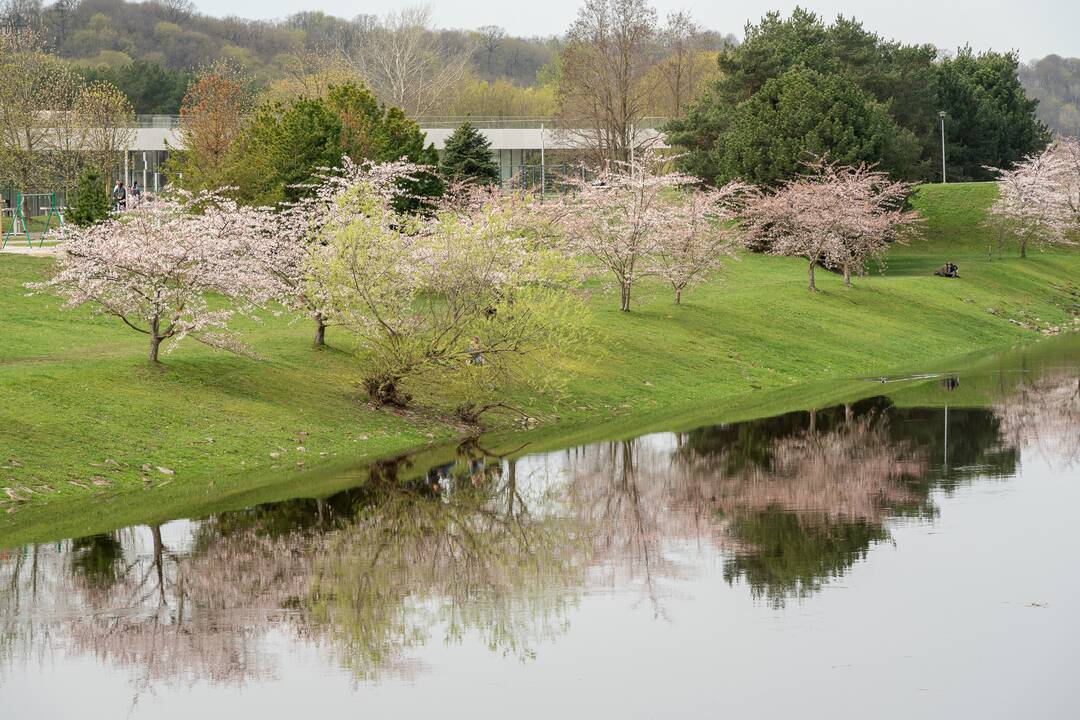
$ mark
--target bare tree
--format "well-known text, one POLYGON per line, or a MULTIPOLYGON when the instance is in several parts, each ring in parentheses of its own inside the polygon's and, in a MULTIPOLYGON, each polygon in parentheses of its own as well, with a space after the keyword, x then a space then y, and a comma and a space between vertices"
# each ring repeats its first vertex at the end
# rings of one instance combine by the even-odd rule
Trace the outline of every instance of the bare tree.
POLYGON ((424 115, 436 109, 445 95, 456 87, 466 73, 471 52, 451 52, 441 45, 439 36, 433 31, 430 8, 426 6, 414 6, 390 13, 386 17, 362 31, 363 39, 346 56, 382 102, 403 108, 410 116, 424 115))
POLYGON ((480 47, 485 56, 487 79, 494 80, 493 60, 496 52, 502 43, 506 35, 505 30, 498 26, 492 25, 488 25, 478 28, 477 33, 479 36, 480 47))
POLYGON ((29 30, 40 31, 42 24, 43 9, 41 0, 0 0, 0 28, 10 31, 24 31, 29 30))
POLYGON ((124 154, 129 150, 135 139, 134 122, 135 116, 130 102, 123 92, 107 82, 89 84, 80 92, 75 102, 75 114, 80 125, 82 146, 88 160, 106 179, 123 161, 124 154))
POLYGON ((580 129, 581 142, 593 150, 597 161, 629 161, 638 143, 635 131, 646 111, 651 93, 647 76, 656 59, 657 13, 642 0, 587 0, 568 32, 562 55, 562 73, 559 86, 560 119, 566 128, 580 129))
POLYGON ((43 22, 55 48, 60 48, 64 45, 75 20, 75 14, 79 4, 79 0, 56 0, 44 11, 43 22))
POLYGON ((154 4, 158 5, 163 11, 166 18, 170 21, 179 24, 189 19, 196 10, 195 3, 190 0, 154 0, 154 4))
POLYGON ((714 57, 707 51, 709 44, 707 34, 703 27, 696 23, 687 11, 679 11, 668 15, 665 27, 660 35, 660 43, 664 57, 658 64, 655 71, 658 83, 657 95, 662 104, 653 106, 656 111, 671 117, 682 117, 687 105, 701 91, 703 83, 715 67, 714 57))

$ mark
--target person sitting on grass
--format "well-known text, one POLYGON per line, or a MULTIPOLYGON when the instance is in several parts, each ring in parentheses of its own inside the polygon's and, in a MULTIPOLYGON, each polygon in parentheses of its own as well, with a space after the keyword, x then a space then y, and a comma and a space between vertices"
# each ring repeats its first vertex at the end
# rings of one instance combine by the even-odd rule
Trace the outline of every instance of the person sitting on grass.
POLYGON ((958 266, 951 262, 948 262, 934 272, 935 276, 950 278, 959 278, 958 266))

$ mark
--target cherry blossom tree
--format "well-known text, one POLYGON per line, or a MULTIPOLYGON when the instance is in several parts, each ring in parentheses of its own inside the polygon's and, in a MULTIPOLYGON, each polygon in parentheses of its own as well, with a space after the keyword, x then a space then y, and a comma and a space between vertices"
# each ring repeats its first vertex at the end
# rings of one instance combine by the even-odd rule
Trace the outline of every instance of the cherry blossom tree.
POLYGON ((770 254, 805 258, 808 263, 808 288, 816 292, 814 270, 819 265, 840 269, 844 274, 845 284, 850 285, 851 272, 864 273, 866 264, 871 259, 882 260, 891 242, 905 242, 906 231, 918 223, 918 215, 903 208, 903 202, 910 191, 910 184, 890 180, 887 175, 868 165, 846 166, 820 158, 808 164, 805 172, 786 182, 774 191, 762 194, 750 202, 742 215, 748 243, 765 247, 770 254))
POLYGON ((630 311, 632 288, 643 277, 656 273, 655 258, 661 247, 678 245, 675 236, 683 237, 691 231, 670 221, 675 191, 698 182, 694 177, 676 173, 663 173, 660 162, 649 152, 639 161, 611 165, 589 178, 566 178, 571 190, 560 203, 549 205, 550 211, 558 214, 570 245, 577 252, 593 259, 613 275, 620 289, 620 311, 630 311))
POLYGON ((1075 224, 1080 225, 1080 140, 1072 137, 1061 137, 1056 142, 1055 152, 1057 153, 1061 167, 1061 180, 1066 202, 1075 224))
POLYGON ((1017 239, 1022 259, 1027 256, 1028 247, 1033 244, 1057 245, 1069 243, 1068 233, 1074 226, 1074 212, 1070 204, 1069 179, 1069 160, 1066 145, 1056 140, 1040 153, 1026 157, 1009 170, 990 168, 998 173, 998 197, 990 210, 991 216, 999 221, 1007 232, 1017 239))
POLYGON ((150 198, 129 212, 88 228, 70 228, 52 279, 27 285, 32 290, 53 292, 67 299, 67 308, 90 304, 100 313, 116 317, 133 330, 149 336, 149 360, 157 363, 161 341, 170 340, 169 351, 186 336, 213 347, 242 354, 250 353, 228 330, 227 322, 235 310, 211 307, 206 296, 213 291, 239 298, 260 279, 252 264, 244 261, 237 238, 237 206, 219 193, 204 192, 195 194, 179 193, 168 199, 150 198))
POLYGON ((324 347, 327 328, 336 322, 327 301, 328 291, 311 271, 312 260, 324 250, 331 237, 368 211, 367 196, 373 194, 381 201, 391 202, 401 197, 402 188, 423 171, 425 167, 406 161, 377 164, 357 164, 344 155, 341 168, 324 170, 313 185, 299 199, 280 208, 236 208, 236 224, 245 229, 237 234, 244 244, 244 255, 258 268, 258 281, 248 288, 249 298, 258 303, 277 302, 292 311, 305 313, 313 319, 315 326, 314 345, 324 347))
POLYGON ((741 205, 751 189, 742 183, 733 182, 719 188, 703 190, 697 189, 688 191, 667 206, 668 221, 658 232, 658 245, 653 261, 658 275, 670 283, 674 292, 674 304, 680 304, 684 290, 704 279, 708 272, 721 268, 723 257, 734 257, 734 248, 738 245, 739 233, 734 220, 741 205))

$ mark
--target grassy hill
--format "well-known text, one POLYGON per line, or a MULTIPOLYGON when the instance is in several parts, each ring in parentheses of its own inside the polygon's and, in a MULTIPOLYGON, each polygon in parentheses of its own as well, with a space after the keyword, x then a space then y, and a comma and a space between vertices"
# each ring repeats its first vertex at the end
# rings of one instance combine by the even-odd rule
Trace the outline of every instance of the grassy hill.
MULTIPOLYGON (((145 362, 145 339, 115 321, 61 308, 57 298, 26 294, 23 284, 48 274, 48 259, 0 255, 0 424, 0 545, 21 538, 96 531, 123 523, 199 512, 264 487, 286 495, 315 493, 328 476, 372 458, 452 441, 461 431, 423 410, 402 416, 369 409, 358 398, 359 368, 343 333, 329 333, 330 350, 313 350, 307 322, 271 318, 243 327, 247 339, 266 360, 253 361, 218 353, 189 341, 156 368, 145 362), (3 488, 11 488, 24 501, 9 501, 3 488)), ((746 255, 674 307, 665 287, 648 286, 630 315, 620 313, 612 293, 594 294, 595 336, 565 364, 566 392, 560 400, 517 394, 507 400, 538 415, 548 436, 597 430, 604 422, 623 427, 655 413, 739 413, 809 406, 827 396, 829 384, 904 369, 917 369, 949 357, 1033 339, 1051 328, 1073 327, 1080 310, 1080 254, 1058 250, 1020 260, 1012 247, 1002 256, 987 256, 988 239, 980 221, 996 190, 991 183, 922 187, 915 204, 927 219, 925 241, 892 252, 885 274, 860 278, 847 290, 838 276, 820 272, 820 294, 807 293, 802 261, 746 255), (960 266, 961 280, 934 278, 931 271, 949 259, 960 266), (795 387, 816 380, 813 392, 795 387)))

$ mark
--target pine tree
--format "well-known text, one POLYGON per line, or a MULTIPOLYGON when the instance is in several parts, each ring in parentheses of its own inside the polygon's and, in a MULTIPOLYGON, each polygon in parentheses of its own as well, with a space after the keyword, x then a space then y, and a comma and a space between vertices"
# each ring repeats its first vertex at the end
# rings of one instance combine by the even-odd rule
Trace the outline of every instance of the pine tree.
POLYGON ((456 129, 446 141, 444 153, 441 162, 441 171, 450 180, 475 182, 479 184, 491 184, 497 182, 500 176, 499 166, 492 157, 491 145, 487 138, 469 123, 465 122, 456 129))
POLYGON ((101 175, 94 168, 87 167, 81 174, 77 183, 74 202, 67 216, 68 222, 81 227, 86 227, 100 222, 108 217, 109 209, 109 198, 101 175))

